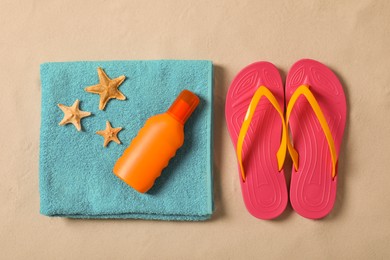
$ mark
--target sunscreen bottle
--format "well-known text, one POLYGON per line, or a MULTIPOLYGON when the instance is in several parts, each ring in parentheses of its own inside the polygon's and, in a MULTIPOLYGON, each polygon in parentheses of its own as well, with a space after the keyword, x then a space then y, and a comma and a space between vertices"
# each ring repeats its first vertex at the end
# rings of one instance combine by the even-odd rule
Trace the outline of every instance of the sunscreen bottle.
POLYGON ((148 119, 145 124, 140 130, 138 134, 131 142, 129 146, 124 152, 122 156, 118 159, 113 169, 114 174, 130 186, 139 192, 144 193, 148 191, 154 184, 155 180, 159 177, 163 169, 167 166, 170 159, 175 156, 177 150, 183 145, 184 139, 184 125, 187 120, 195 109, 199 103, 199 99, 195 94, 188 90, 183 90, 165 113, 156 115, 148 119))

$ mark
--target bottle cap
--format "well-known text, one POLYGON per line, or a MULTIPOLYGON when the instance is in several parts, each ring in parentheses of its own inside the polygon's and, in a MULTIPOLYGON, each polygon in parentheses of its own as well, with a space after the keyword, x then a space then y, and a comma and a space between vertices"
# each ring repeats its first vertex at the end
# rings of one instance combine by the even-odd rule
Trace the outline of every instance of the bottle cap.
POLYGON ((193 112, 199 103, 199 99, 195 94, 188 90, 183 90, 176 99, 170 107, 167 112, 182 124, 184 125, 187 120, 193 112))

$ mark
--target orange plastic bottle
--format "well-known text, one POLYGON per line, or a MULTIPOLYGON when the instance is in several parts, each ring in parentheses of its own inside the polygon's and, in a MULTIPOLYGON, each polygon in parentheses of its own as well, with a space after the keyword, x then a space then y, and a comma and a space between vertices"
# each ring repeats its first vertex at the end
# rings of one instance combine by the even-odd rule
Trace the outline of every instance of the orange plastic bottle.
POLYGON ((142 193, 146 192, 154 185, 155 179, 159 177, 163 169, 167 166, 170 159, 175 155, 177 150, 183 145, 184 139, 184 124, 195 109, 199 103, 199 99, 194 93, 184 89, 169 108, 167 112, 152 117, 147 120, 144 126, 128 147, 117 161, 113 169, 114 174, 136 190, 142 193))

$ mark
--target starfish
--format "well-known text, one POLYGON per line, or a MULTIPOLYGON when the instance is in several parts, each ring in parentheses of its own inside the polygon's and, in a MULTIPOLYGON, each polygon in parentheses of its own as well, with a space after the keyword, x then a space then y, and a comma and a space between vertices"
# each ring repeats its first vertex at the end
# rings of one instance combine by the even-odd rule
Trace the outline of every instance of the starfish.
POLYGON ((81 111, 79 108, 79 100, 76 100, 73 105, 69 107, 62 104, 58 104, 58 106, 64 113, 64 117, 60 123, 58 124, 60 125, 64 125, 70 123, 72 123, 76 128, 79 132, 81 129, 81 119, 85 117, 91 116, 91 112, 81 111))
POLYGON ((102 68, 98 67, 97 72, 98 70, 99 84, 91 86, 85 88, 85 92, 86 91, 90 93, 99 94, 100 96, 99 109, 103 111, 107 103, 110 99, 115 98, 119 100, 125 100, 126 98, 123 93, 121 93, 118 89, 118 88, 126 78, 124 75, 114 79, 110 79, 106 74, 102 68))
POLYGON ((117 143, 117 144, 121 144, 120 140, 118 139, 117 135, 122 129, 122 127, 114 128, 113 129, 109 121, 106 121, 106 129, 104 130, 98 131, 95 133, 104 137, 104 142, 103 147, 106 147, 110 141, 113 141, 117 143))

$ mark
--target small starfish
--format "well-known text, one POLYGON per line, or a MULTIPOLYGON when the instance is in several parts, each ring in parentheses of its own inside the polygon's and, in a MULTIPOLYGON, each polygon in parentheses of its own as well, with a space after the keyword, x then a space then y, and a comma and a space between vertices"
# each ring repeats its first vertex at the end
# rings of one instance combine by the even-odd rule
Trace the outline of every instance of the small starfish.
POLYGON ((64 117, 60 123, 58 124, 60 125, 64 125, 70 123, 71 123, 75 126, 78 131, 81 131, 81 119, 85 117, 91 116, 91 112, 81 111, 79 108, 79 100, 76 100, 73 105, 69 107, 62 104, 58 104, 58 106, 64 113, 64 117))
POLYGON ((106 147, 110 141, 113 141, 117 143, 117 144, 121 144, 120 140, 118 139, 117 135, 122 129, 122 127, 114 128, 113 129, 109 121, 106 121, 106 129, 104 130, 98 131, 95 133, 104 137, 104 142, 103 146, 106 147))
POLYGON ((98 67, 97 71, 98 69, 99 84, 88 87, 84 90, 90 93, 99 94, 100 96, 99 109, 103 111, 107 103, 110 99, 115 98, 119 100, 125 100, 126 98, 123 93, 121 93, 118 89, 118 88, 126 78, 124 75, 114 79, 110 79, 106 74, 102 68, 98 67))

